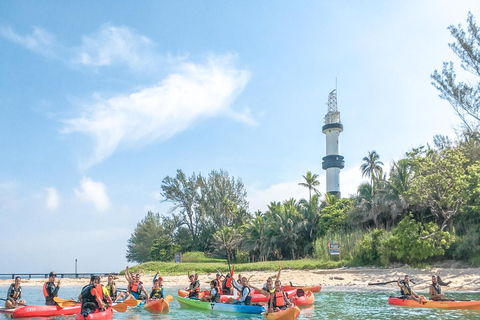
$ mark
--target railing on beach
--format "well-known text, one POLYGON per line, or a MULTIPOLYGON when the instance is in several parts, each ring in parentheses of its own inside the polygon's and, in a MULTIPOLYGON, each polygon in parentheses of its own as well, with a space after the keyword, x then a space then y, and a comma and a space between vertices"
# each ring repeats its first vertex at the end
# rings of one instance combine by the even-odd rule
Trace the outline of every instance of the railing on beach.
MULTIPOLYGON (((36 278, 48 278, 49 274, 50 273, 16 273, 12 274, 0 274, 0 279, 8 279, 11 275, 11 279, 15 279, 16 276, 20 276, 22 278, 29 278, 27 279, 36 278)), ((105 276, 105 277, 109 275, 110 274, 115 275, 119 275, 116 273, 56 273, 57 277, 64 278, 88 278, 92 275, 105 276)))

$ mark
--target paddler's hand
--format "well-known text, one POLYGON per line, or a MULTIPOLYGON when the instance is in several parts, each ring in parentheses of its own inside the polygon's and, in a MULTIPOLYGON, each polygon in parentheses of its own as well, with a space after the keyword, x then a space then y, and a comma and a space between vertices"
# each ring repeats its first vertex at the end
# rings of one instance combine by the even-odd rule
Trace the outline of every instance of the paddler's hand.
POLYGON ((60 278, 57 283, 57 287, 60 287, 61 282, 60 278))

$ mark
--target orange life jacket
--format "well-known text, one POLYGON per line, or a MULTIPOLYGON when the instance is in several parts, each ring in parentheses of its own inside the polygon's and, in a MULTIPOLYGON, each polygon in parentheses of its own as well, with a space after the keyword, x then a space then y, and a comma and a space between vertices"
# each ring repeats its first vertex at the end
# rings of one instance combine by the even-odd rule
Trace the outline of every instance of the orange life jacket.
POLYGON ((139 295, 140 291, 140 285, 143 283, 139 282, 134 282, 131 287, 130 290, 132 292, 138 293, 139 295))
POLYGON ((275 295, 275 306, 278 307, 284 307, 285 305, 284 295, 282 291, 281 292, 277 292, 276 290, 275 295))
POLYGON ((102 301, 104 300, 103 293, 102 285, 101 284, 97 284, 95 287, 96 295, 98 295, 102 301))
POLYGON ((45 298, 49 297, 49 295, 46 289, 47 282, 45 282, 43 288, 43 293, 45 298))

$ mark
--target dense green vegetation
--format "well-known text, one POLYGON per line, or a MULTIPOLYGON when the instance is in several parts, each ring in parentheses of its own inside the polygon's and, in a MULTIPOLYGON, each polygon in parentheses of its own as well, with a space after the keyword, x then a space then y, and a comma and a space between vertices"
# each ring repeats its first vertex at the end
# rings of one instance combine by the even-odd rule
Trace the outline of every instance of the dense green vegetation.
MULTIPOLYGON (((287 267, 305 269, 346 265, 388 265, 392 263, 412 264, 433 263, 442 259, 461 259, 473 265, 480 265, 480 82, 457 83, 453 63, 445 63, 442 72, 434 71, 432 78, 442 97, 450 102, 463 123, 455 140, 439 135, 434 138, 434 146, 422 146, 408 151, 403 158, 386 166, 376 151, 369 151, 360 170, 370 181, 359 186, 357 194, 348 198, 338 199, 331 194, 321 195, 318 191, 318 175, 308 172, 298 184, 309 189, 309 199, 288 199, 282 202, 271 202, 265 212, 249 213, 245 187, 241 180, 230 177, 227 171, 212 171, 207 177, 193 173, 189 178, 179 169, 175 177, 166 177, 161 184, 163 200, 172 204, 172 215, 148 214, 137 226, 128 244, 127 260, 141 263, 153 260, 170 262, 176 250, 184 253, 184 264, 149 262, 142 267, 146 271, 184 273, 188 267, 207 273, 217 268, 228 269, 234 262, 238 271, 245 271, 249 268, 275 270, 277 263, 256 261, 275 260, 289 260, 287 267), (342 246, 342 263, 329 261, 326 245, 330 241, 339 241, 342 246), (226 258, 226 263, 201 256, 203 252, 207 257, 226 258)), ((449 45, 462 61, 462 68, 480 78, 480 33, 473 16, 469 13, 467 32, 460 27, 449 27, 455 42, 449 45)))

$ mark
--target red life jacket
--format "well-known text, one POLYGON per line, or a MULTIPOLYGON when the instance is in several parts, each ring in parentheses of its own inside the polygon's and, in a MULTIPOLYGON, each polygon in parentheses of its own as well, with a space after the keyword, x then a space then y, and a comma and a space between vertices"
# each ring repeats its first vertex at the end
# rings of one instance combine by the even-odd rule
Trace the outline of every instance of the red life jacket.
POLYGON ((95 287, 96 294, 101 298, 99 299, 103 301, 104 299, 103 293, 103 289, 101 284, 97 284, 95 287))
POLYGON ((43 288, 43 293, 45 298, 49 297, 49 295, 46 289, 47 282, 45 282, 43 288))
POLYGON ((277 292, 276 290, 275 295, 275 306, 278 307, 284 307, 285 305, 284 295, 282 291, 281 292, 277 292))

